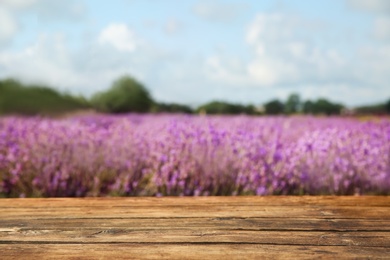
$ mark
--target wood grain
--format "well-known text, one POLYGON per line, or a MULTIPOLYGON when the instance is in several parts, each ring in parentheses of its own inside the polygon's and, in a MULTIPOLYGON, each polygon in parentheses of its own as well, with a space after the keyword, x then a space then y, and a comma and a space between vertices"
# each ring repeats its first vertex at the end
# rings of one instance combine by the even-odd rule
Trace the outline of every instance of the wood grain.
POLYGON ((183 197, 153 198, 148 197, 126 198, 58 198, 36 199, 0 199, 0 259, 29 259, 37 257, 45 259, 67 258, 80 259, 112 258, 117 259, 221 259, 298 258, 302 259, 325 258, 390 258, 390 197, 380 196, 323 197, 319 196, 285 197, 199 197, 195 198, 183 197))

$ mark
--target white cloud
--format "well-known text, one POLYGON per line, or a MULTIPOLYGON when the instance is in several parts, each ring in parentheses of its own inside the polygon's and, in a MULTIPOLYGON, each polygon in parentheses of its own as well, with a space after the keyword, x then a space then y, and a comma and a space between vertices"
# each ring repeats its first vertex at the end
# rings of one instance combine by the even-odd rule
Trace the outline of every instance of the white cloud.
POLYGON ((86 12, 86 9, 82 1, 69 0, 67 1, 39 0, 0 0, 0 44, 2 43, 11 41, 25 26, 20 18, 25 14, 29 14, 36 15, 38 21, 49 22, 57 22, 62 20, 73 21, 79 20, 83 18, 86 12))
POLYGON ((390 81, 390 45, 383 45, 379 47, 368 46, 360 48, 357 53, 358 61, 354 66, 356 73, 355 78, 358 79, 358 82, 365 84, 369 86, 378 87, 378 86, 386 90, 386 94, 390 96, 390 89, 388 85, 390 81))
POLYGON ((35 43, 19 52, 5 52, 0 55, 0 61, 3 68, 3 73, 9 76, 19 78, 25 81, 40 82, 44 82, 51 85, 65 87, 76 83, 78 77, 72 72, 71 65, 70 54, 67 49, 62 35, 58 34, 51 37, 42 33, 35 43))
POLYGON ((47 20, 56 21, 63 20, 72 21, 76 21, 81 19, 85 16, 86 12, 86 8, 82 0, 52 1, 54 0, 3 0, 0 2, 0 6, 16 14, 15 12, 24 12, 38 15, 37 16, 38 20, 49 21, 47 20))
POLYGON ((17 22, 9 12, 5 9, 0 7, 0 45, 2 42, 6 42, 10 40, 11 40, 18 30, 18 26, 17 22))
MULTIPOLYGON (((316 21, 310 20, 284 13, 271 13, 257 15, 248 26, 245 34, 240 36, 248 49, 235 53, 226 51, 237 43, 230 45, 216 53, 199 53, 176 49, 171 52, 162 51, 160 46, 147 44, 131 27, 123 23, 113 23, 94 34, 90 31, 87 39, 68 38, 62 34, 42 34, 31 46, 5 49, 0 52, 0 78, 13 76, 26 81, 42 82, 75 93, 91 94, 106 88, 121 74, 131 74, 145 84, 157 100, 196 104, 214 99, 261 103, 277 96, 283 98, 293 91, 301 93, 304 98, 324 96, 336 101, 344 101, 350 104, 355 104, 369 100, 377 101, 390 95, 388 84, 390 80, 390 52, 389 45, 382 42, 374 45, 366 41, 367 46, 358 48, 359 43, 348 43, 348 53, 340 47, 332 32, 327 31, 316 21)), ((67 19, 78 15, 76 1, 33 0, 27 1, 0 0, 0 10, 6 10, 5 15, 0 14, 0 24, 9 26, 0 26, 0 37, 10 40, 17 34, 19 23, 24 22, 19 17, 26 12, 48 12, 38 10, 44 1, 52 1, 54 5, 45 7, 60 13, 61 6, 57 2, 72 3, 66 10, 67 14, 62 18, 67 19)), ((203 10, 203 18, 221 22, 230 21, 240 14, 228 8, 219 15, 212 12, 221 1, 213 2, 208 6, 215 6, 207 11, 203 10)), ((377 38, 383 40, 388 39, 388 21, 383 14, 377 16, 374 33, 377 38)), ((153 29, 162 28, 169 34, 179 33, 183 25, 173 18, 160 25, 156 24, 153 29)))
POLYGON ((182 27, 182 23, 174 19, 169 19, 164 26, 164 32, 169 35, 173 35, 176 34, 181 31, 182 27))
POLYGON ((292 16, 280 14, 259 14, 247 29, 246 41, 253 50, 255 57, 248 65, 248 74, 257 84, 266 85, 297 84, 304 81, 317 80, 326 81, 338 76, 337 70, 342 69, 345 62, 340 54, 334 49, 321 49, 313 45, 308 41, 306 36, 314 34, 316 31, 315 22, 305 21, 299 18, 292 16))
MULTIPOLYGON (((319 49, 310 47, 303 37, 297 37, 297 30, 314 30, 317 28, 307 24, 296 17, 275 13, 277 14, 259 14, 247 28, 245 39, 253 54, 252 59, 237 66, 232 66, 232 62, 221 56, 210 57, 206 64, 210 72, 209 77, 214 80, 223 81, 227 84, 234 84, 244 86, 255 86, 264 88, 286 84, 297 84, 298 82, 306 80, 319 74, 326 74, 327 64, 323 64, 330 60, 336 60, 336 57, 340 59, 335 51, 324 53, 319 49)), ((339 59, 336 65, 343 64, 339 59)), ((323 78, 328 75, 322 75, 323 78)))
POLYGON ((266 57, 264 57, 255 60, 248 64, 248 75, 257 83, 262 86, 271 86, 279 84, 286 82, 286 83, 296 81, 299 77, 299 73, 298 69, 294 66, 293 62, 287 62, 280 59, 278 60, 266 57))
POLYGON ((87 10, 83 2, 84 1, 76 0, 57 1, 49 0, 37 0, 34 5, 29 8, 28 11, 32 12, 37 14, 38 19, 44 21, 42 22, 53 21, 57 22, 62 21, 73 22, 82 20, 86 16, 87 10))
POLYGON ((111 24, 104 29, 102 31, 99 36, 98 40, 100 44, 107 44, 112 46, 118 50, 128 52, 133 52, 137 47, 137 40, 134 32, 124 24, 120 23, 111 24))
POLYGON ((207 58, 205 62, 204 73, 207 77, 211 79, 231 86, 243 84, 247 85, 251 83, 247 76, 245 75, 245 71, 244 69, 245 65, 238 59, 232 58, 228 58, 224 57, 222 58, 217 55, 214 55, 207 58))
POLYGON ((205 19, 213 21, 224 22, 228 22, 233 20, 239 16, 247 7, 246 5, 242 4, 238 4, 228 3, 220 1, 202 1, 198 3, 193 7, 193 12, 197 15, 205 19))
POLYGON ((377 39, 386 41, 390 41, 390 16, 383 16, 376 18, 374 22, 374 30, 373 28, 374 35, 377 39))
POLYGON ((20 9, 25 8, 31 6, 39 1, 37 0, 2 0, 0 3, 0 5, 10 8, 15 9, 20 9))
POLYGON ((279 42, 287 39, 291 39, 295 35, 293 35, 296 28, 303 25, 296 17, 288 16, 278 13, 272 13, 270 14, 258 14, 253 22, 249 26, 247 31, 246 38, 247 43, 252 44, 258 44, 264 37, 269 42, 279 42))
POLYGON ((375 39, 381 41, 390 41, 390 0, 346 0, 347 4, 350 8, 368 13, 374 14, 374 22, 372 26, 371 32, 375 39))
POLYGON ((390 13, 390 1, 388 0, 347 0, 347 4, 352 8, 363 11, 379 13, 390 13))
MULTIPOLYGON (((314 98, 323 96, 337 101, 337 97, 342 97, 340 101, 347 102, 351 104, 355 103, 379 100, 384 97, 390 96, 390 89, 387 88, 390 81, 390 45, 384 45, 376 48, 372 47, 358 48, 354 45, 348 44, 352 55, 348 55, 330 42, 326 42, 328 32, 321 23, 304 19, 286 14, 279 13, 275 14, 259 14, 248 27, 245 39, 252 53, 252 57, 242 64, 243 70, 231 65, 224 55, 210 57, 206 64, 209 71, 209 78, 217 82, 224 82, 226 86, 234 84, 244 91, 246 87, 251 87, 251 91, 255 89, 261 89, 266 93, 271 93, 270 89, 281 97, 282 93, 299 92, 303 94, 305 98, 314 98), (314 43, 322 41, 322 46, 314 43)), ((387 26, 387 20, 379 22, 378 37, 387 37, 387 30, 381 27, 387 26)))
POLYGON ((0 78, 10 77, 14 77, 26 82, 36 82, 46 84, 75 93, 81 93, 88 95, 109 87, 113 80, 124 74, 130 74, 143 82, 148 61, 152 60, 148 56, 152 51, 141 50, 142 53, 136 55, 132 53, 125 55, 120 51, 114 48, 106 48, 97 43, 97 37, 88 42, 76 49, 72 48, 65 35, 59 33, 54 34, 40 34, 35 43, 20 50, 8 51, 4 51, 0 52, 0 78))

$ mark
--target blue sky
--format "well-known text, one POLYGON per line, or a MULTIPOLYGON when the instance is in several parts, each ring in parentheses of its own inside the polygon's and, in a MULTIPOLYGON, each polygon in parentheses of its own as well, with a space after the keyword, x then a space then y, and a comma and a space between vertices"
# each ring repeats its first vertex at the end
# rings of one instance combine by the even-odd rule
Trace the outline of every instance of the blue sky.
POLYGON ((110 87, 111 83, 125 73, 134 76, 148 88, 155 99, 160 101, 186 103, 194 106, 213 100, 225 100, 230 102, 260 104, 275 98, 284 99, 292 92, 299 93, 303 99, 323 97, 351 106, 386 101, 390 96, 390 1, 386 0, 252 0, 110 0, 0 0, 0 78, 14 77, 26 82, 43 83, 71 93, 87 96, 110 87))

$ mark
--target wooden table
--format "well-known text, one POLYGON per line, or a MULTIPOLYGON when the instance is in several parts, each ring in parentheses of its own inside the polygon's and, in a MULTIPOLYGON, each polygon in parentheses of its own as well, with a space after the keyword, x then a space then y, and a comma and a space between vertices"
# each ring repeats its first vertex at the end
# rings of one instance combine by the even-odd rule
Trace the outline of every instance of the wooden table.
POLYGON ((390 258, 390 197, 381 196, 371 197, 307 197, 186 197, 152 198, 148 197, 128 198, 92 198, 0 199, 0 259, 49 259, 62 258, 85 259, 137 259, 141 258, 154 259, 234 259, 293 258, 297 259, 332 258, 390 258))

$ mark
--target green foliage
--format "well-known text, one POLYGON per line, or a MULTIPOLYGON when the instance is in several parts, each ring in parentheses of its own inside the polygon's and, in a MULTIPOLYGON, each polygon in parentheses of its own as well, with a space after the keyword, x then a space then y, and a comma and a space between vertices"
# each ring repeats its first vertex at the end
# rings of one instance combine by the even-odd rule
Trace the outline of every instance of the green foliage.
POLYGON ((314 108, 314 103, 310 100, 308 100, 304 102, 302 106, 302 110, 304 114, 308 114, 313 113, 314 109, 313 106, 314 108))
POLYGON ((245 105, 226 103, 228 102, 217 101, 214 101, 207 103, 197 108, 197 112, 203 112, 209 114, 249 114, 251 115, 256 113, 254 106, 250 105, 245 106, 245 105))
MULTIPOLYGON (((38 85, 26 85, 14 79, 10 79, 0 80, 0 115, 5 114, 36 115, 47 115, 54 116, 78 110, 88 109, 92 107, 97 111, 109 113, 147 112, 166 113, 183 113, 190 114, 194 112, 192 108, 184 104, 172 103, 164 103, 154 102, 146 88, 139 82, 135 79, 129 76, 124 76, 113 82, 111 88, 106 91, 95 94, 90 101, 81 96, 74 96, 67 93, 61 93, 46 86, 38 85)), ((275 99, 264 104, 264 112, 269 115, 302 113, 307 114, 339 115, 344 106, 327 100, 328 99, 321 98, 315 101, 309 100, 302 102, 298 93, 291 93, 285 103, 275 99)), ((196 112, 211 114, 242 114, 257 115, 261 113, 252 105, 246 105, 236 104, 220 101, 213 101, 200 106, 196 110, 196 112)), ((366 106, 357 107, 355 110, 357 114, 390 114, 390 98, 387 102, 366 106)))
POLYGON ((280 101, 276 99, 269 102, 264 105, 265 111, 266 114, 273 115, 282 114, 284 111, 284 104, 280 101))
POLYGON ((145 87, 139 82, 133 78, 129 76, 123 76, 114 82, 112 86, 109 90, 94 95, 91 101, 95 109, 102 112, 112 113, 143 112, 149 112, 153 104, 153 101, 149 93, 145 87))
POLYGON ((389 98, 386 102, 369 105, 361 106, 357 107, 354 109, 356 114, 366 114, 379 115, 390 114, 390 100, 389 98))
POLYGON ((340 114, 343 107, 343 105, 337 103, 333 103, 323 98, 321 98, 316 101, 314 101, 308 100, 303 103, 303 112, 306 114, 321 114, 332 115, 336 115, 340 114))
POLYGON ((356 113, 361 114, 375 114, 379 115, 380 114, 384 114, 388 113, 387 111, 386 104, 376 104, 374 105, 362 106, 358 107, 355 109, 356 113))
POLYGON ((48 87, 39 85, 25 85, 13 79, 8 79, 4 80, 0 80, 0 114, 38 115, 56 115, 77 110, 88 108, 89 106, 88 102, 84 99, 80 97, 76 98, 68 94, 62 94, 48 87))
POLYGON ((387 113, 390 114, 390 98, 385 104, 385 108, 387 113))
POLYGON ((299 112, 301 108, 301 104, 300 97, 298 94, 294 93, 292 95, 291 93, 287 100, 284 107, 284 110, 286 114, 293 114, 299 112))
POLYGON ((170 113, 179 113, 192 114, 193 112, 192 108, 188 106, 180 104, 174 103, 155 103, 152 108, 152 112, 156 112, 159 113, 163 112, 170 113))

